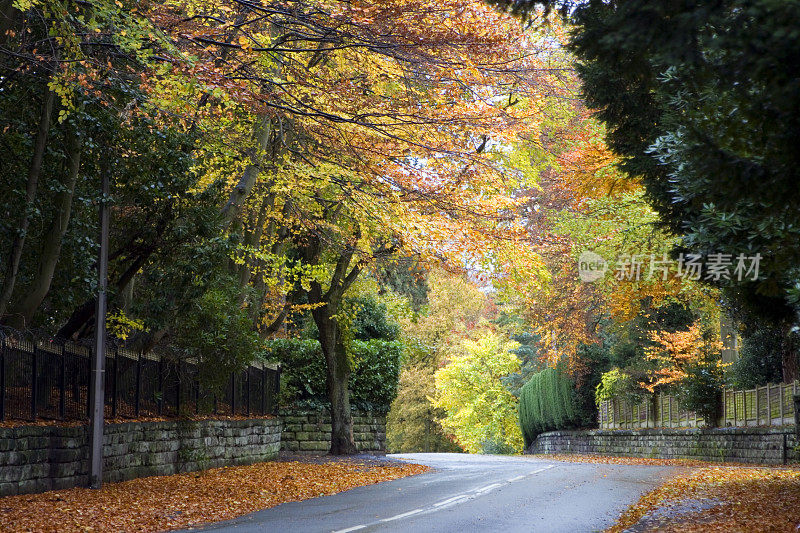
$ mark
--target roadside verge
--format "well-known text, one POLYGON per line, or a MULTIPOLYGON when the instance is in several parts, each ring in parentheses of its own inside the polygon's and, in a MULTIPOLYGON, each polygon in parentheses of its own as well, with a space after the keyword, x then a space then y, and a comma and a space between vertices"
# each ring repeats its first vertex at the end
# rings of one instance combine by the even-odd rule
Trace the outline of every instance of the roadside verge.
POLYGON ((348 460, 322 461, 318 464, 293 461, 257 463, 253 465, 211 469, 199 472, 142 478, 123 482, 105 484, 100 491, 83 488, 76 488, 31 495, 0 497, 0 510, 3 516, 2 528, 17 531, 64 532, 107 531, 127 532, 160 531, 197 526, 205 523, 226 520, 283 503, 334 494, 357 487, 422 473, 430 469, 422 465, 355 459, 348 460))

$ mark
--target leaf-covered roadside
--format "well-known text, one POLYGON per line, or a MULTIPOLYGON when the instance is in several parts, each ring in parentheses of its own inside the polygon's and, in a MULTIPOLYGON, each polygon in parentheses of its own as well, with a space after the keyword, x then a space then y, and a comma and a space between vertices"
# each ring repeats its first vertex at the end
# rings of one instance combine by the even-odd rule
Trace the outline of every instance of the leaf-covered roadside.
POLYGON ((615 526, 606 531, 610 533, 621 532, 633 527, 635 531, 705 531, 745 532, 754 531, 795 531, 800 525, 800 468, 783 468, 707 466, 677 476, 669 480, 660 487, 646 494, 623 514, 615 526))
MULTIPOLYGON (((694 466, 708 466, 716 464, 706 461, 702 461, 690 459, 667 459, 653 458, 612 456, 589 454, 541 454, 536 456, 544 459, 571 462, 603 464, 643 465, 664 466, 681 466, 685 467, 694 466)), ((730 465, 734 463, 726 463, 730 465)))
POLYGON ((311 464, 296 462, 268 462, 253 465, 212 469, 200 472, 142 478, 119 483, 107 484, 99 491, 82 488, 54 491, 33 495, 23 495, 0 498, 1 530, 46 532, 99 531, 132 532, 160 531, 194 526, 208 522, 231 519, 241 515, 287 502, 334 494, 348 489, 426 472, 428 467, 410 464, 384 465, 378 466, 356 461, 343 463, 311 464))

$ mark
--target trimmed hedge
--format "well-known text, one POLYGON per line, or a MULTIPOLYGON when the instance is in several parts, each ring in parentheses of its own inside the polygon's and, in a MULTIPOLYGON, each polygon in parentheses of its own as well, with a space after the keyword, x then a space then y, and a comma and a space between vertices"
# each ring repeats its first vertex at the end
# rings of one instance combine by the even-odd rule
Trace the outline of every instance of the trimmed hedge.
POLYGON ((538 434, 549 431, 571 428, 580 425, 580 412, 576 407, 575 386, 573 381, 560 365, 554 368, 548 368, 533 375, 531 379, 522 387, 519 402, 519 415, 524 444, 526 448, 533 442, 538 434))
MULTIPOLYGON (((400 362, 403 346, 399 341, 373 339, 368 341, 353 340, 351 345, 352 357, 351 363, 352 369, 349 387, 351 391, 350 402, 354 408, 386 413, 396 395, 400 368, 400 362)), ((281 381, 281 403, 285 405, 293 404, 304 407, 316 408, 329 406, 326 387, 326 374, 325 361, 319 341, 303 339, 279 339, 268 342, 268 360, 280 362, 282 366, 281 381)))

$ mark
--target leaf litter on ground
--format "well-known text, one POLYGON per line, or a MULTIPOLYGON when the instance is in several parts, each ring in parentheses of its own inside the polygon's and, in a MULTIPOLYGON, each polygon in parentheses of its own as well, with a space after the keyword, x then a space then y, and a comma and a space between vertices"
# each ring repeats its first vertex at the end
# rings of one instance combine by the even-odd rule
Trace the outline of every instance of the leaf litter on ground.
POLYGON ((668 480, 658 488, 644 495, 622 515, 616 525, 607 531, 614 533, 625 531, 705 532, 710 531, 738 532, 797 531, 800 527, 800 469, 791 467, 725 466, 720 465, 700 467, 678 475, 668 480))
POLYGON ((385 461, 355 460, 321 460, 312 462, 288 461, 259 463, 254 465, 217 468, 196 472, 141 478, 123 482, 105 484, 101 490, 78 488, 0 498, 0 531, 68 532, 103 531, 128 532, 149 532, 191 527, 210 522, 226 520, 283 503, 333 494, 354 488, 426 472, 430 468, 420 465, 385 461))
POLYGON ((738 463, 717 463, 697 460, 620 457, 589 454, 547 454, 538 456, 552 460, 604 464, 656 465, 686 467, 668 479, 657 488, 645 494, 622 514, 616 524, 608 529, 606 533, 663 532, 800 532, 800 468, 796 465, 757 465, 738 463))

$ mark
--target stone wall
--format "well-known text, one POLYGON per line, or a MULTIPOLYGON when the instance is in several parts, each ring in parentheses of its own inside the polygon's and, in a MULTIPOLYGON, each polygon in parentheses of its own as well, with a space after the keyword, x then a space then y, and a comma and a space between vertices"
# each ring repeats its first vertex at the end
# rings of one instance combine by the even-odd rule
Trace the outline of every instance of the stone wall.
POLYGON ((671 459, 693 459, 709 461, 779 464, 800 461, 800 452, 793 427, 783 428, 656 429, 622 430, 555 431, 541 434, 525 452, 546 454, 561 453, 594 454, 671 459))
MULTIPOLYGON (((310 410, 287 410, 280 413, 284 424, 281 445, 281 449, 292 453, 307 454, 314 454, 328 451, 330 447, 331 420, 327 410, 314 411, 310 410)), ((360 452, 384 452, 386 448, 386 416, 371 412, 353 411, 353 427, 355 444, 360 452)))
MULTIPOLYGON (((153 475, 166 475, 222 466, 250 464, 276 458, 280 447, 281 422, 277 419, 227 420, 195 421, 134 422, 105 425, 103 481, 113 482, 153 475)), ((66 427, 52 426, 21 426, 13 428, 0 428, 0 496, 28 493, 88 485, 89 426, 66 427)))

